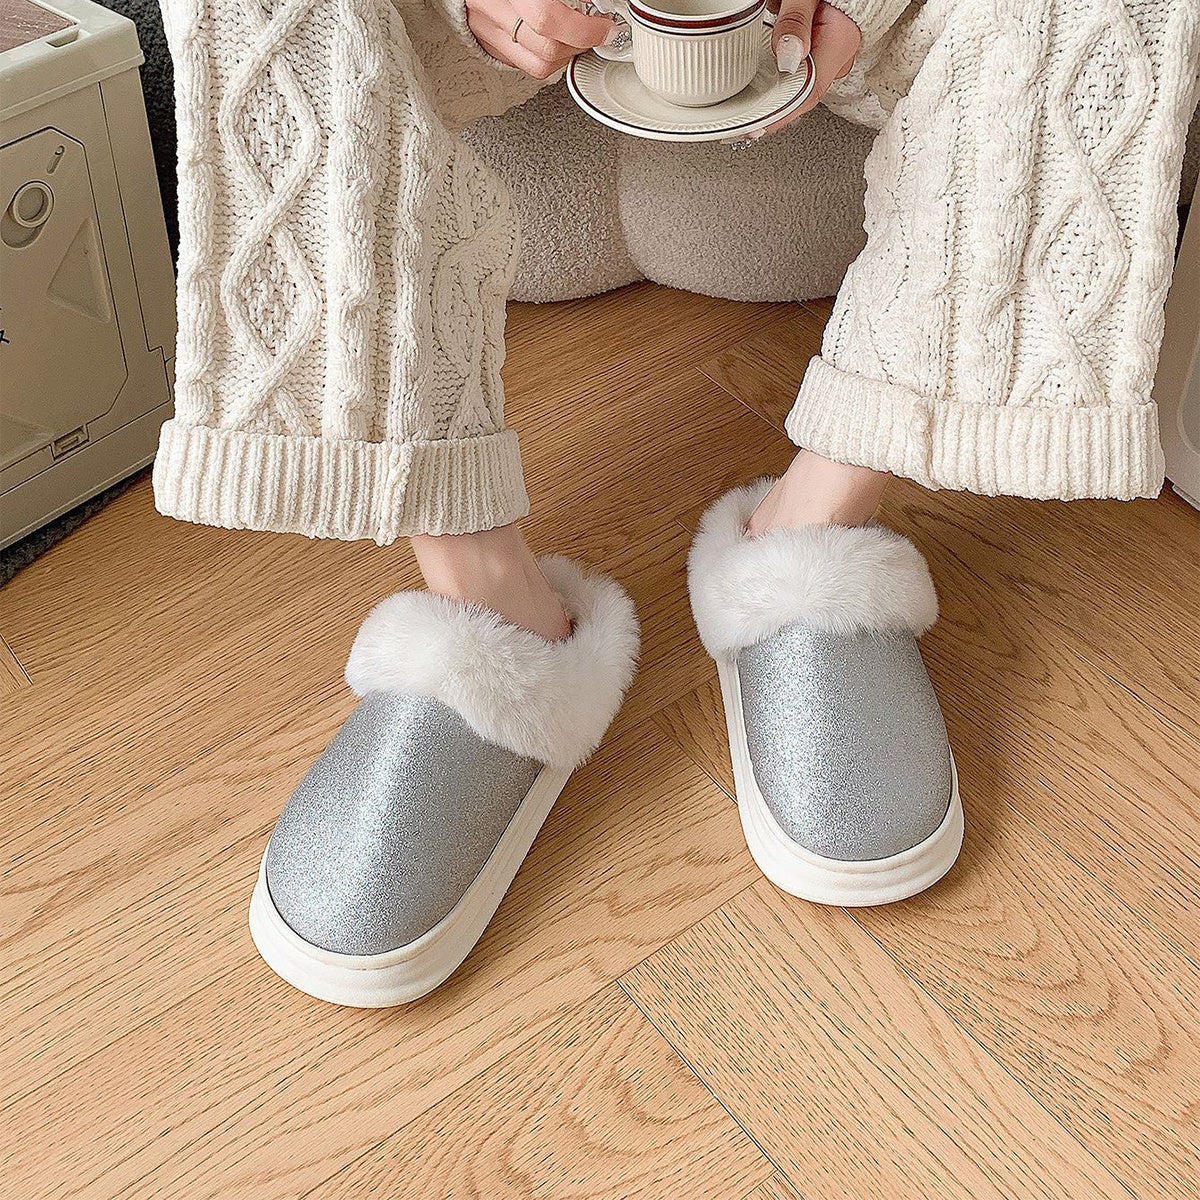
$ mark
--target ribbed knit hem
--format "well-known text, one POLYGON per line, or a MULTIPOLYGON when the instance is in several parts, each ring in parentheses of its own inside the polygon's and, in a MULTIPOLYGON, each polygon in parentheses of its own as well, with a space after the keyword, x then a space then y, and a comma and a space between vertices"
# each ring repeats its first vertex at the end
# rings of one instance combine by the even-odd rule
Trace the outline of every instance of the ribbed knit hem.
POLYGON ((910 390, 843 371, 816 357, 810 363, 785 426, 791 441, 829 458, 907 477, 928 487, 1044 499, 1156 497, 1163 485, 1165 468, 1154 404, 1100 407, 1007 407, 932 400, 910 390))
POLYGON ((153 476, 156 507, 165 515, 203 524, 349 540, 370 538, 383 546, 405 535, 469 533, 509 524, 527 514, 529 505, 524 485, 516 434, 512 430, 470 439, 398 443, 366 442, 221 430, 172 420, 163 425, 153 476))

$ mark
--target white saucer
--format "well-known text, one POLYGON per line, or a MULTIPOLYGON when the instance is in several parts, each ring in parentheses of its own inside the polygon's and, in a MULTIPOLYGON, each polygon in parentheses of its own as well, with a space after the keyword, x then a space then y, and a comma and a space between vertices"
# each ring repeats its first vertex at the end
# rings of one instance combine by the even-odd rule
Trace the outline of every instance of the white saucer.
POLYGON ((745 135, 783 119, 801 105, 811 92, 815 70, 809 57, 796 72, 780 75, 770 47, 770 29, 764 29, 762 53, 757 74, 744 90, 728 100, 703 108, 688 108, 669 103, 647 89, 638 78, 631 62, 605 60, 590 51, 573 58, 566 71, 569 93, 585 112, 610 128, 642 138, 677 142, 719 140, 745 135))

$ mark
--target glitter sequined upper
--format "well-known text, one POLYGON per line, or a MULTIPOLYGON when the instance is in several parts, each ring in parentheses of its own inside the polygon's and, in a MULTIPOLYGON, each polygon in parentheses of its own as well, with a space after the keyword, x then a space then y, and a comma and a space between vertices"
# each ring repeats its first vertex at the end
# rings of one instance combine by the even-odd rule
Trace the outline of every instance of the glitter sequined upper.
POLYGON ((949 746, 942 715, 913 637, 907 633, 831 634, 795 623, 738 654, 738 666, 748 747, 759 789, 776 820, 791 838, 813 852, 841 861, 885 858, 916 845, 938 828, 947 810, 951 786, 949 746))
POLYGON ((406 945, 432 928, 455 905, 479 872, 543 766, 479 738, 456 712, 435 700, 390 692, 367 694, 292 795, 276 825, 267 853, 267 878, 273 903, 288 925, 310 944, 344 954, 377 954, 406 945))

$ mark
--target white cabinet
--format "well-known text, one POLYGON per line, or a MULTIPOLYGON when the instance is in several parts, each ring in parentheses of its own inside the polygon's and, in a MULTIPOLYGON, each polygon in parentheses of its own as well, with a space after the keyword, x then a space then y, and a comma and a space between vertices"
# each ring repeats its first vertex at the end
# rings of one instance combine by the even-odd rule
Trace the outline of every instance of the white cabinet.
POLYGON ((138 73, 142 57, 133 22, 88 0, 0 0, 0 548, 14 541, 151 461, 161 423, 170 416, 175 327, 173 274, 138 73))

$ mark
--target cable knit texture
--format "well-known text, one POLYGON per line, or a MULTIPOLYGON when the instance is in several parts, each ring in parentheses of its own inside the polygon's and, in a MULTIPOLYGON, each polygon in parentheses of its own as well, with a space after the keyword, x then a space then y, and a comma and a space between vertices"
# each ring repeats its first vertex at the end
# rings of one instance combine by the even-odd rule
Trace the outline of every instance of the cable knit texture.
MULTIPOLYGON (((154 475, 157 504, 168 515, 220 525, 389 542, 402 534, 467 532, 510 522, 528 510, 515 436, 504 424, 501 382, 504 306, 518 253, 515 212, 504 187, 455 131, 527 98, 541 85, 491 60, 471 37, 460 0, 164 0, 165 25, 176 67, 181 229, 175 419, 165 425, 154 475)), ((880 130, 867 166, 866 247, 849 274, 787 426, 794 440, 824 453, 945 486, 1043 496, 1152 494, 1163 474, 1150 392, 1172 259, 1175 197, 1187 111, 1193 98, 1200 8, 1194 0, 846 0, 842 6, 865 30, 857 67, 830 92, 829 107, 880 130)))
POLYGON ((528 511, 516 437, 504 427, 500 376, 505 302, 517 254, 517 224, 506 190, 451 129, 527 97, 537 85, 482 53, 453 0, 398 8, 379 0, 164 0, 165 24, 176 66, 182 232, 178 271, 179 331, 176 362, 176 417, 164 427, 154 476, 157 504, 168 515, 215 524, 387 542, 403 534, 461 532, 508 523, 528 511))
MULTIPOLYGON (((1154 496, 1162 485, 1163 463, 1151 394, 1176 234, 1175 204, 1187 117, 1194 102, 1200 7, 1195 0, 934 0, 907 7, 888 37, 865 48, 859 66, 830 103, 867 120, 875 104, 885 120, 867 163, 866 247, 845 277, 819 357, 811 363, 786 426, 793 440, 830 457, 907 475, 927 485, 1048 498, 1154 496)), ((862 8, 871 22, 900 5, 847 0, 846 12, 862 8)))

